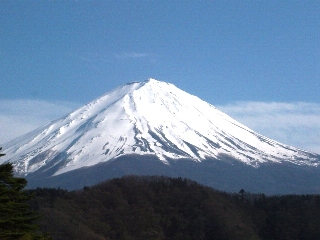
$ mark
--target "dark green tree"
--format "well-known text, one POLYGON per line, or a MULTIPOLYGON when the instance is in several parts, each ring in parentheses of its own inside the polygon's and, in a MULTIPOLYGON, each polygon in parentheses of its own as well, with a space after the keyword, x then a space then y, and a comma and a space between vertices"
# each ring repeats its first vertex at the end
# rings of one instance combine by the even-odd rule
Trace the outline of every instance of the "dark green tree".
MULTIPOLYGON (((0 153, 0 157, 4 156, 6 154, 0 153)), ((2 149, 2 147, 0 147, 0 152, 2 149)))
MULTIPOLYGON (((12 240, 47 239, 42 235, 37 233, 38 226, 34 223, 40 216, 35 212, 31 210, 28 201, 33 197, 28 191, 24 190, 27 183, 26 179, 22 178, 14 177, 13 170, 13 165, 10 163, 7 163, 0 165, 0 240, 12 240)), ((2 157, 5 154, 1 154, 2 157)))

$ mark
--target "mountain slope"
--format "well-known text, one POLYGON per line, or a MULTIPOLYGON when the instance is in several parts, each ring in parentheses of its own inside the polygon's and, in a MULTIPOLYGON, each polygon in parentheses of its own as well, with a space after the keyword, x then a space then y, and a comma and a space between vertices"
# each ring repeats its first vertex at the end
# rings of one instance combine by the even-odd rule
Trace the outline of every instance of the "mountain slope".
POLYGON ((85 167, 95 166, 97 164, 110 161, 126 155, 153 156, 160 160, 163 164, 170 165, 170 160, 178 160, 187 159, 197 162, 201 162, 207 159, 215 159, 223 161, 229 159, 257 168, 263 164, 274 163, 288 163, 303 166, 319 166, 320 156, 292 147, 284 145, 258 134, 234 120, 211 105, 194 96, 182 91, 171 84, 150 79, 140 83, 136 82, 121 86, 64 117, 50 123, 3 146, 7 155, 2 161, 8 160, 14 163, 17 173, 23 176, 27 176, 31 173, 48 172, 47 176, 55 176, 85 167))

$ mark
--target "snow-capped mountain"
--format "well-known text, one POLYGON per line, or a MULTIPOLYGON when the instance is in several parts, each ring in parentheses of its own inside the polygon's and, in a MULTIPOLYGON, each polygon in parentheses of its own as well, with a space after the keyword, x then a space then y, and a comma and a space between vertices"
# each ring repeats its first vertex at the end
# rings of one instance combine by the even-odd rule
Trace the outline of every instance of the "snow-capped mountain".
POLYGON ((120 157, 132 155, 141 156, 148 156, 159 160, 164 165, 171 166, 173 161, 182 161, 187 159, 196 162, 201 162, 211 159, 222 161, 229 159, 257 169, 263 164, 278 163, 287 163, 302 166, 318 166, 320 162, 320 155, 315 154, 282 144, 261 135, 251 130, 202 100, 179 89, 171 84, 151 79, 143 82, 136 82, 123 85, 82 107, 66 116, 39 128, 3 146, 6 156, 0 159, 1 162, 9 161, 13 163, 18 174, 25 177, 31 174, 47 172, 47 177, 56 176, 79 169, 91 167, 103 163, 114 161, 120 157))

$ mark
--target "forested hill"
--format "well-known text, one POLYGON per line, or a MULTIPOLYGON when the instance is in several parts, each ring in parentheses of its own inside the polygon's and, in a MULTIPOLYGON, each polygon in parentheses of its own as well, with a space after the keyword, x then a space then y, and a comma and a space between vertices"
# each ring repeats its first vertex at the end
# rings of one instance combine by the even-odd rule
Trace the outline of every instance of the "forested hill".
POLYGON ((293 196, 279 196, 267 197, 263 195, 250 195, 241 190, 239 194, 231 194, 223 193, 182 178, 152 177, 139 177, 129 176, 108 181, 92 187, 87 187, 80 191, 69 191, 58 189, 35 189, 36 198, 31 202, 31 206, 42 213, 41 230, 50 234, 54 240, 77 239, 99 240, 107 239, 236 239, 320 239, 320 197, 315 195, 293 196))

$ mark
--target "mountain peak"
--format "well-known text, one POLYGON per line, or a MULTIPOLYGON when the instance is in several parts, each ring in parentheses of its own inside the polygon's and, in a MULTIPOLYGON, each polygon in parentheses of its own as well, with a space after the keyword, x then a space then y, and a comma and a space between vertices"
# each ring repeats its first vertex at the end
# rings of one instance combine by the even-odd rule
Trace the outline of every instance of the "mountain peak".
POLYGON ((142 86, 149 83, 150 84, 170 84, 168 83, 163 81, 157 80, 153 78, 149 78, 141 82, 137 81, 132 82, 124 84, 125 85, 130 85, 135 84, 133 85, 137 84, 141 86, 142 86))
POLYGON ((154 79, 155 78, 149 78, 143 82, 141 82, 141 85, 148 85, 160 87, 163 86, 169 86, 176 87, 173 84, 166 82, 154 79))
POLYGON ((153 78, 149 78, 145 81, 148 82, 160 82, 160 81, 153 78))

